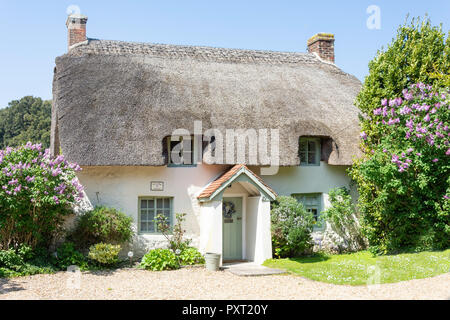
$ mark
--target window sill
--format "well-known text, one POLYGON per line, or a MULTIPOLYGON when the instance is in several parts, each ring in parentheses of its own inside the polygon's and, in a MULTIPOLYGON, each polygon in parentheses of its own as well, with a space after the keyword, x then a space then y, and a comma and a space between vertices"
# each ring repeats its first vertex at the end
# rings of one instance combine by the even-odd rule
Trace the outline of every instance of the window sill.
MULTIPOLYGON (((138 232, 137 235, 140 236, 152 236, 159 237, 163 237, 165 236, 161 233, 151 232, 138 232)), ((171 236, 173 234, 171 233, 169 234, 167 234, 171 236)))
POLYGON ((197 167, 197 164, 186 164, 188 165, 183 164, 177 165, 179 164, 168 164, 167 167, 172 168, 190 167, 197 167))

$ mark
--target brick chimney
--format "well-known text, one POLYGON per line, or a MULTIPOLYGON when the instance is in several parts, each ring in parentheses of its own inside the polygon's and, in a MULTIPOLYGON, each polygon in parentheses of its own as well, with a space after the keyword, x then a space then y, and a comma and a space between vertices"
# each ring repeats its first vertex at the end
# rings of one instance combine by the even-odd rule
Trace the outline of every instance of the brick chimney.
POLYGON ((87 16, 80 14, 72 14, 67 17, 66 25, 68 29, 68 46, 69 50, 75 44, 83 42, 87 40, 86 33, 86 25, 88 18, 87 16))
POLYGON ((327 61, 333 63, 335 62, 334 47, 334 43, 335 39, 333 34, 322 33, 318 33, 312 37, 307 41, 308 52, 312 53, 316 53, 322 60, 327 61))

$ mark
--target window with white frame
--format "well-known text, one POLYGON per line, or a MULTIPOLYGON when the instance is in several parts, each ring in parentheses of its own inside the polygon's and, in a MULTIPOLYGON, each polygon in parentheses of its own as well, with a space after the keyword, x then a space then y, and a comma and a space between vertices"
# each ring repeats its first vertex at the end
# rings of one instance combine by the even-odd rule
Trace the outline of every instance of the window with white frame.
POLYGON ((299 149, 300 165, 304 166, 313 165, 320 165, 320 138, 312 138, 300 137, 299 142, 299 149))
POLYGON ((316 222, 319 222, 319 220, 321 209, 321 205, 322 199, 321 194, 293 194, 292 196, 297 199, 300 203, 302 203, 307 211, 312 213, 316 222))
POLYGON ((139 233, 157 233, 157 222, 156 217, 160 214, 165 216, 170 226, 173 226, 172 207, 173 198, 167 197, 139 197, 139 233))
POLYGON ((193 136, 181 136, 176 138, 178 139, 168 137, 168 166, 195 166, 194 159, 194 140, 195 140, 193 136))

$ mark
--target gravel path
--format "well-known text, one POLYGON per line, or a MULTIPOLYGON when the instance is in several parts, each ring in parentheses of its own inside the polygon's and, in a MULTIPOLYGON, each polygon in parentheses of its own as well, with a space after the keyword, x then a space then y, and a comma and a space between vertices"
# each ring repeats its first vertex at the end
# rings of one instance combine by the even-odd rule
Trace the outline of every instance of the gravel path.
POLYGON ((0 299, 136 299, 450 299, 450 273, 445 274, 431 278, 414 280, 391 284, 384 284, 376 286, 347 286, 335 285, 312 281, 301 277, 289 275, 280 275, 256 277, 240 277, 224 271, 216 272, 209 272, 202 268, 187 268, 174 271, 154 272, 131 269, 122 269, 111 272, 91 272, 81 273, 80 288, 68 288, 67 284, 73 287, 73 275, 64 272, 60 272, 52 275, 39 275, 10 279, 0 279, 0 299))

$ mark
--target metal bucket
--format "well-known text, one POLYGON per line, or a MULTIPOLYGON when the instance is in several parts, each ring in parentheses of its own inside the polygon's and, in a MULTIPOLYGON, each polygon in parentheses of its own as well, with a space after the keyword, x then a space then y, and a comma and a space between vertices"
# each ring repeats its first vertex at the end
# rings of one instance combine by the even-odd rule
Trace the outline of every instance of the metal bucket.
POLYGON ((220 262, 220 254, 212 253, 206 253, 205 255, 206 269, 210 271, 217 271, 219 270, 220 262))

